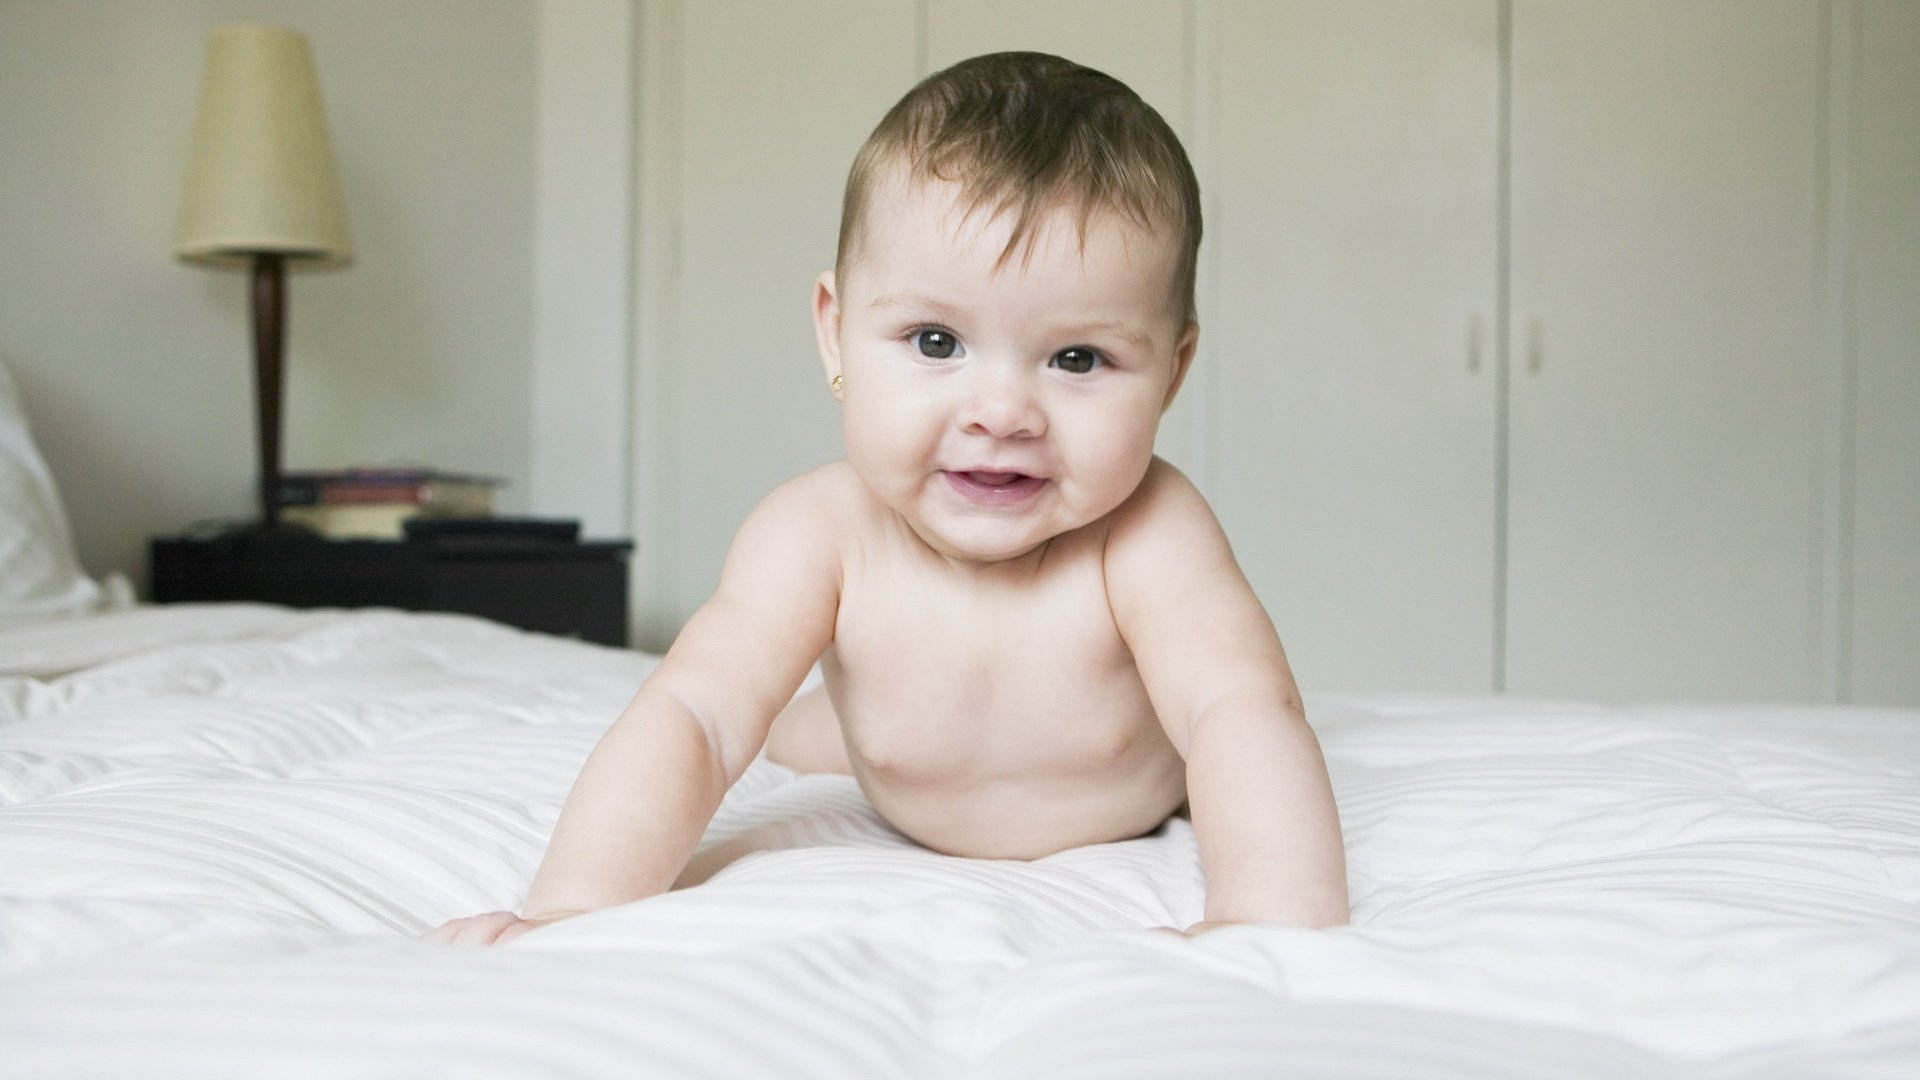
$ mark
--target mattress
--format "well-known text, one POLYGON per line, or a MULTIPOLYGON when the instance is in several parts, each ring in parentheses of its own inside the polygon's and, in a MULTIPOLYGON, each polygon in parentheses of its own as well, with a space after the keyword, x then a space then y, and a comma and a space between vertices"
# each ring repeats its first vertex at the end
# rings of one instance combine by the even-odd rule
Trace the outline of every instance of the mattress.
POLYGON ((576 769, 656 658, 526 633, 465 617, 232 606, 141 608, 0 634, 0 1039, 0 1076, 229 1076, 1408 1077, 1920 1077, 1920 713, 1831 707, 1609 707, 1583 702, 1308 695, 1346 827, 1354 925, 1325 931, 1237 925, 1188 938, 1162 929, 1199 920, 1205 887, 1189 824, 1031 862, 960 860, 919 849, 879 820, 852 781, 756 762, 732 790, 675 892, 564 922, 496 949, 457 949, 416 940, 447 917, 518 905, 576 769))

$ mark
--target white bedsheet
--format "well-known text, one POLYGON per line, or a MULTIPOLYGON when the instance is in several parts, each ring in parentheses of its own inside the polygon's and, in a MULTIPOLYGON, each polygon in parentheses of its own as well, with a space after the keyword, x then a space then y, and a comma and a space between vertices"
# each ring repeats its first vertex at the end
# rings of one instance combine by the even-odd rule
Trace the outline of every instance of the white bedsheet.
POLYGON ((1347 827, 1355 926, 1326 933, 1236 926, 1190 940, 1145 929, 1197 920, 1204 890, 1189 826, 1028 863, 957 860, 914 848, 876 818, 852 782, 757 763, 730 795, 679 892, 559 924, 499 950, 455 950, 413 940, 447 916, 517 905, 577 765, 650 667, 651 658, 441 616, 229 607, 142 609, 1 636, 0 733, 0 1076, 981 1077, 1290 1075, 1384 1077, 1920 1077, 1920 713, 1828 708, 1609 709, 1573 703, 1309 697, 1347 827))

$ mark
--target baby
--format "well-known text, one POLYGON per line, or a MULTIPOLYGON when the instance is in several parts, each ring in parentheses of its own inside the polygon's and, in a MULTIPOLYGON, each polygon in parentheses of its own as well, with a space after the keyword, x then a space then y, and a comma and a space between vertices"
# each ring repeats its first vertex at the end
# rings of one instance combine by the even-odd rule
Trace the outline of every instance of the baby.
POLYGON ((1335 926, 1348 918, 1342 837, 1324 764, 1276 633, 1196 487, 1152 452, 1157 427, 1195 356, 1194 280, 1201 221, 1197 182, 1180 143, 1161 117, 1118 80, 1053 56, 1014 52, 978 57, 926 78, 889 112, 856 157, 846 190, 836 265, 815 282, 812 309, 828 386, 842 406, 846 457, 775 489, 739 527, 717 587, 584 764, 521 911, 454 919, 428 936, 449 943, 498 943, 561 918, 666 892, 686 865, 723 796, 760 752, 797 769, 850 771, 879 815, 921 846, 958 856, 1018 860, 1146 834, 1187 802, 1207 878, 1205 922, 1335 926), (817 660, 825 690, 792 697, 817 660))

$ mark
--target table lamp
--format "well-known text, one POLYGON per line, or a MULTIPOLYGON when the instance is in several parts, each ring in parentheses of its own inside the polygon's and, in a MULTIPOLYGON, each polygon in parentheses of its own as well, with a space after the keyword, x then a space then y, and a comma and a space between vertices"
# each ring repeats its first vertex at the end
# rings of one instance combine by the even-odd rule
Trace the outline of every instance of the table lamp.
POLYGON ((343 266, 351 256, 333 156, 307 40, 294 30, 262 24, 231 24, 212 31, 202 84, 190 164, 175 242, 175 255, 183 260, 219 265, 249 265, 258 429, 261 532, 280 531, 280 432, 286 316, 286 269, 289 259, 313 266, 343 266))

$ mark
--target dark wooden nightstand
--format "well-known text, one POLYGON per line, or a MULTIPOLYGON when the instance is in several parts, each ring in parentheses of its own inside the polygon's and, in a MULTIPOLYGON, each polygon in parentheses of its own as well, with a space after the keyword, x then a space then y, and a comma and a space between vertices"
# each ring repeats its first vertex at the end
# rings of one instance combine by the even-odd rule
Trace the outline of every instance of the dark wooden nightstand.
POLYGON ((197 538, 155 538, 150 547, 151 588, 155 602, 252 601, 302 607, 385 607, 478 615, 522 628, 624 647, 628 639, 628 560, 633 544, 623 541, 573 542, 497 537, 453 537, 400 540, 331 540, 297 532, 197 538))

